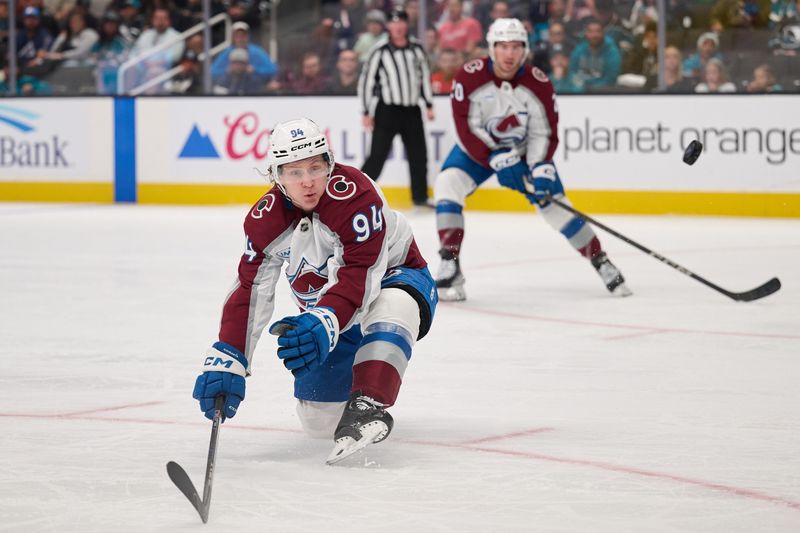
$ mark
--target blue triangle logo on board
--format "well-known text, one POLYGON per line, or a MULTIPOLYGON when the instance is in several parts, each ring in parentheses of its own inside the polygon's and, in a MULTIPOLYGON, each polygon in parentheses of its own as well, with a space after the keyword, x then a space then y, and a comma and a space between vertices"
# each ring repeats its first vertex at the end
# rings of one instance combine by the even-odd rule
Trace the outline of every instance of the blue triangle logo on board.
POLYGON ((220 157, 208 134, 201 134, 196 124, 193 124, 193 127, 188 138, 185 143, 179 155, 179 159, 186 158, 218 158, 220 157))

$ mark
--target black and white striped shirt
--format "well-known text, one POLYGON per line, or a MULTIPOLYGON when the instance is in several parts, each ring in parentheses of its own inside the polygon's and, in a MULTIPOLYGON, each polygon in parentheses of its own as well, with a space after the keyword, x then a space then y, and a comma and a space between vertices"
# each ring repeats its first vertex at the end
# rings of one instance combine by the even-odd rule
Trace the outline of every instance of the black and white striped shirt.
POLYGON ((362 69, 358 85, 358 95, 364 115, 374 116, 376 107, 379 101, 387 105, 413 107, 418 105, 420 98, 424 100, 426 107, 432 107, 432 91, 430 79, 430 70, 425 51, 417 41, 409 37, 408 47, 400 48, 393 45, 387 37, 376 43, 362 69))

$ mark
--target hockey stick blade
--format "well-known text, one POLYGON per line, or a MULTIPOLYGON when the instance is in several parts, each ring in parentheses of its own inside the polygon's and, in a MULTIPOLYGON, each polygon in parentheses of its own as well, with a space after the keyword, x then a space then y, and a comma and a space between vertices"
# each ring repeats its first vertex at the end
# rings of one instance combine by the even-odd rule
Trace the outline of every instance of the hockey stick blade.
POLYGON ((180 465, 173 461, 170 461, 166 464, 168 476, 180 491, 184 494, 203 519, 203 503, 197 491, 186 472, 180 465))
POLYGON ((192 504, 198 512, 203 523, 207 523, 209 515, 215 459, 220 425, 225 418, 223 407, 225 397, 221 395, 216 397, 210 442, 202 498, 199 495, 188 475, 182 467, 173 461, 167 462, 167 471, 170 478, 173 482, 192 504))
POLYGON ((727 293, 728 296, 737 301, 748 302, 763 298, 776 292, 781 288, 781 282, 776 276, 760 286, 748 291, 737 293, 727 293))
POLYGON ((558 199, 548 194, 545 199, 568 211, 623 241, 659 261, 671 267, 714 290, 736 301, 743 302, 749 302, 763 298, 776 292, 782 287, 778 278, 773 278, 760 286, 746 292, 733 292, 725 289, 700 276, 660 254, 609 227, 558 199))

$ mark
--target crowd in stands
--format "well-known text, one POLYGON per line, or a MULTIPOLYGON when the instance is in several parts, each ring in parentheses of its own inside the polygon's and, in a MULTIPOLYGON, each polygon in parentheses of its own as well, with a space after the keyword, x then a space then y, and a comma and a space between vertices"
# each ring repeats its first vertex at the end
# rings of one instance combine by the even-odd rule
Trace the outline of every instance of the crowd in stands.
MULTIPOLYGON (((403 5, 409 17, 411 35, 425 45, 432 71, 432 85, 437 94, 449 94, 454 76, 466 60, 486 55, 485 32, 493 20, 509 16, 521 19, 529 30, 530 61, 549 74, 558 93, 637 92, 723 93, 800 91, 800 0, 667 0, 664 88, 658 88, 658 13, 655 0, 369 0, 307 1, 317 15, 278 33, 279 62, 267 53, 269 2, 250 0, 211 0, 211 15, 226 13, 231 21, 231 43, 212 58, 211 73, 213 94, 242 95, 275 94, 355 94, 360 70, 371 49, 385 37, 387 14, 395 5, 403 5), (425 2, 427 20, 419 25, 420 1, 425 2)), ((203 94, 203 31, 181 35, 203 21, 202 0, 17 0, 16 5, 17 92, 23 94, 116 94, 138 88, 144 94, 203 94), (140 60, 120 80, 120 66, 133 57, 140 60)), ((0 0, 0 93, 8 92, 9 0, 0 0)), ((222 26, 212 28, 212 46, 223 41, 222 26)))

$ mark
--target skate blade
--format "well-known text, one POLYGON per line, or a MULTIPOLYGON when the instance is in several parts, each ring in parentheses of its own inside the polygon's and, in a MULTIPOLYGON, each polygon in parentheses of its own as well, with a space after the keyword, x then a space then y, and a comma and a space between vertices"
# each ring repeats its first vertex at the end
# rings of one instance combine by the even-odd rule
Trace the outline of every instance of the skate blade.
POLYGON ((331 465, 335 464, 354 454, 374 442, 382 440, 388 432, 388 427, 383 421, 376 421, 365 425, 360 428, 361 438, 356 440, 349 436, 341 438, 335 441, 334 448, 326 460, 326 464, 331 465))
POLYGON ((458 301, 462 301, 466 300, 466 294, 465 290, 463 286, 453 286, 455 287, 441 288, 437 288, 438 296, 439 300, 444 301, 448 301, 453 302, 458 301))
POLYGON ((622 283, 617 286, 611 294, 618 297, 628 297, 633 294, 631 290, 624 284, 626 283, 622 283))

